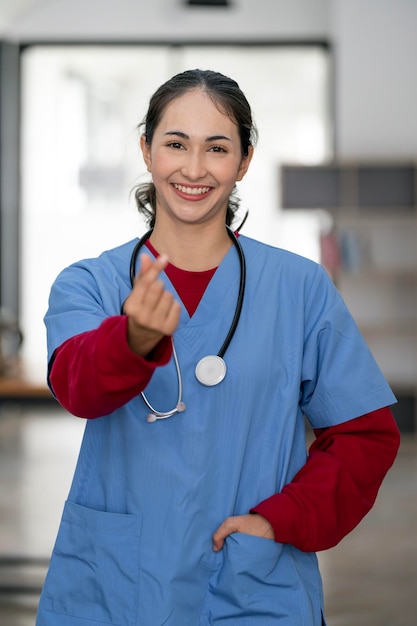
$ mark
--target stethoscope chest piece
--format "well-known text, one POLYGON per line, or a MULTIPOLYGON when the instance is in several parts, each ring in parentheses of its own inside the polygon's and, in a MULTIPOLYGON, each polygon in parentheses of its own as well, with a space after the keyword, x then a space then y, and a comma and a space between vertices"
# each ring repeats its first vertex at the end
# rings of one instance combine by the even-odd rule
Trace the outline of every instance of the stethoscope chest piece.
POLYGON ((198 362, 195 369, 195 374, 197 379, 202 385, 209 386, 214 386, 220 383, 226 377, 226 365, 224 359, 217 355, 207 355, 198 362))

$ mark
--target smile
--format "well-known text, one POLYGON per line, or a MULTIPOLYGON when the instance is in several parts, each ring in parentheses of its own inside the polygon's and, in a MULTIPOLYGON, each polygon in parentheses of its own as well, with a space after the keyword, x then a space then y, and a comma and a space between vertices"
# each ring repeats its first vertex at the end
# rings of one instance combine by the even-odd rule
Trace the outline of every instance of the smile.
POLYGON ((193 187, 185 186, 174 183, 173 185, 175 189, 181 192, 182 193, 189 195, 197 196, 202 195, 208 193, 211 189, 211 187, 193 187))

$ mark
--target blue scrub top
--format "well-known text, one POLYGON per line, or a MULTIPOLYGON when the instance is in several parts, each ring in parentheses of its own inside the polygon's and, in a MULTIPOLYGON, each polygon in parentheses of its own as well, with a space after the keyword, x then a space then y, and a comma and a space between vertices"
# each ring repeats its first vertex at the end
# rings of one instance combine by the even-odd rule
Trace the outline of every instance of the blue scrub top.
MULTIPOLYGON (((222 384, 204 388, 194 377, 195 364, 206 354, 216 354, 225 339, 235 311, 240 272, 237 251, 232 247, 213 277, 192 319, 184 307, 174 339, 183 379, 186 412, 152 424, 146 422, 147 409, 140 395, 112 414, 87 422, 80 454, 39 605, 37 626, 208 626, 214 624, 270 626, 322 626, 323 597, 316 556, 273 541, 237 533, 227 538, 222 552, 213 553, 211 535, 227 516, 242 514, 286 485, 306 462, 304 415, 315 429, 338 424, 395 402, 393 395, 340 296, 323 269, 310 260, 241 236, 248 271, 243 309, 236 333, 225 355, 227 374, 222 384)), ((64 270, 53 285, 46 319, 49 357, 67 338, 98 327, 104 319, 117 314, 130 291, 129 264, 137 239, 95 258, 79 262, 64 270)), ((145 392, 156 410, 169 410, 177 403, 178 383, 173 361, 157 369, 145 392)), ((162 276, 168 290, 177 293, 167 277, 162 276)))

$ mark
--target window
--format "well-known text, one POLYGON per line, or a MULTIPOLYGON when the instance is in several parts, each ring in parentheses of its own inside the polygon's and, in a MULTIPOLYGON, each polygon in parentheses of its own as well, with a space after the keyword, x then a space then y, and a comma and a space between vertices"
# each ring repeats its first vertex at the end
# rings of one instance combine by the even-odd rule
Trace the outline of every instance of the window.
POLYGON ((21 321, 24 334, 23 359, 43 374, 46 366, 45 334, 42 321, 51 284, 60 270, 73 261, 92 256, 142 234, 145 227, 135 208, 130 190, 147 175, 139 152, 137 126, 145 115, 149 98, 158 86, 175 73, 194 67, 215 69, 236 78, 251 103, 260 138, 249 173, 239 187, 243 213, 249 208, 249 217, 243 230, 244 234, 318 259, 317 218, 308 214, 287 215, 279 206, 279 165, 283 162, 318 164, 332 156, 329 54, 324 46, 250 45, 119 45, 30 46, 22 54, 22 118, 21 321))

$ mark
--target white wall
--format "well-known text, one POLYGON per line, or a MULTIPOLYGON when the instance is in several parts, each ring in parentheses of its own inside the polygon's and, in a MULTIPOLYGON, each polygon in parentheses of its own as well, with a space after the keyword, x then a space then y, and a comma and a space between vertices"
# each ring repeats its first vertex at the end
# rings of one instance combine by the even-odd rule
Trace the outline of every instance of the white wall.
POLYGON ((339 156, 347 158, 351 157, 390 158, 417 158, 417 0, 332 0, 333 16, 332 29, 336 61, 336 110, 337 148, 339 156))
POLYGON ((228 8, 186 7, 184 0, 59 0, 45 2, 41 0, 1 0, 6 5, 16 2, 25 8, 17 12, 8 24, 2 23, 2 14, 0 6, 0 27, 6 35, 22 40, 104 40, 114 39, 175 40, 190 39, 203 40, 224 39, 295 38, 324 38, 329 32, 329 0, 232 0, 232 6, 228 8))

